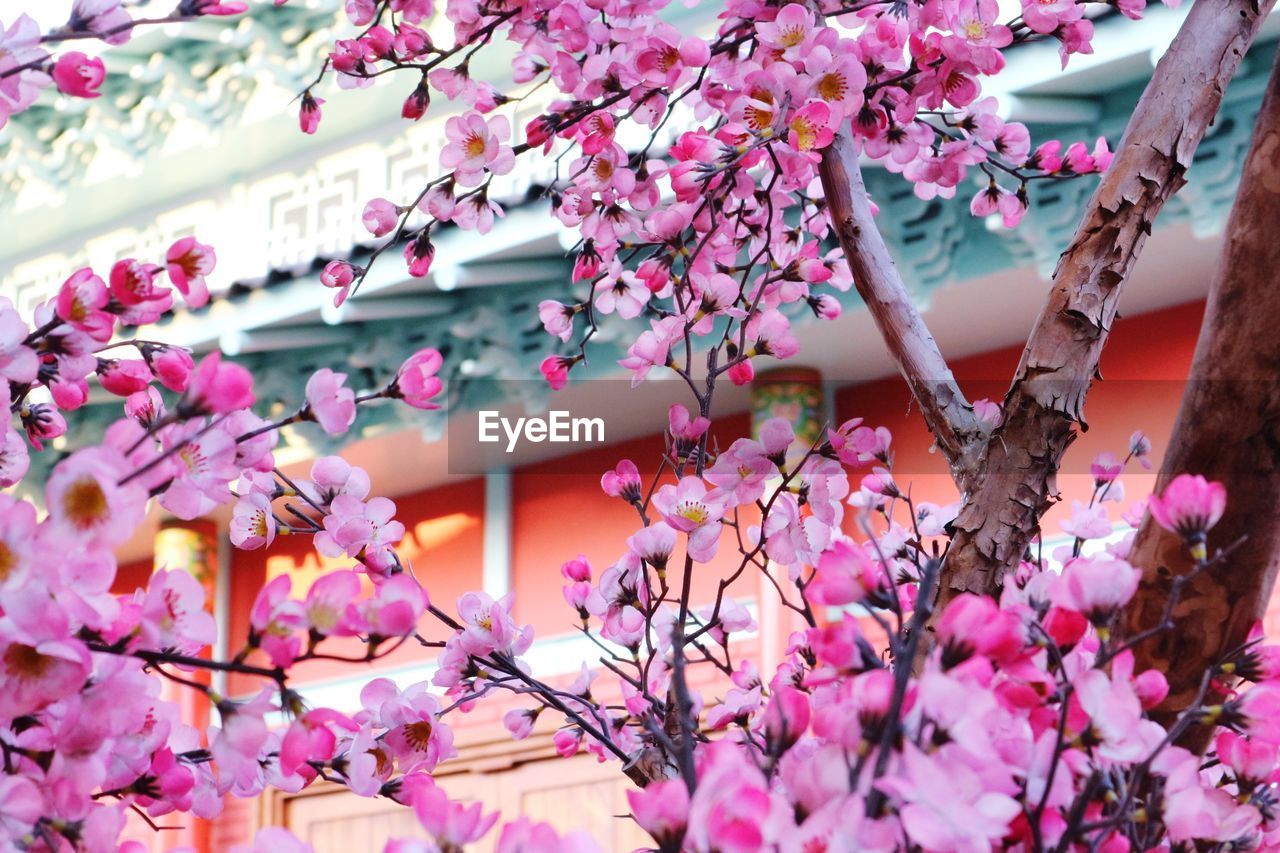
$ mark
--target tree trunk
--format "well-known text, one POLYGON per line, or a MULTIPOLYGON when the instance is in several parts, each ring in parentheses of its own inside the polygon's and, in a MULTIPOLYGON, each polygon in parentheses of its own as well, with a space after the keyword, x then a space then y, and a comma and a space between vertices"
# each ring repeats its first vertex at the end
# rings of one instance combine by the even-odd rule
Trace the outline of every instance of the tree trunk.
POLYGON ((1063 453, 1075 438, 1077 422, 1083 424, 1083 401, 1098 370, 1099 359, 1117 311, 1119 294, 1164 203, 1185 183, 1184 174, 1199 143, 1217 111, 1225 89, 1275 0, 1258 4, 1253 0, 1197 0, 1139 100, 1113 161, 1089 203, 1072 242, 1059 261, 1048 300, 1034 327, 1005 401, 1003 421, 984 449, 974 487, 955 522, 955 535, 943 569, 937 612, 961 592, 995 593, 1006 571, 1016 566, 1038 528, 1038 520, 1056 498, 1055 476, 1063 453))
MULTIPOLYGON (((1245 539, 1225 560, 1188 583, 1173 614, 1177 627, 1137 646, 1138 669, 1157 668, 1167 675, 1171 691, 1161 710, 1169 715, 1186 707, 1194 698, 1203 672, 1244 640, 1251 625, 1264 614, 1280 562, 1280 243, 1276 229, 1280 219, 1280 62, 1272 72, 1229 221, 1186 389, 1158 479, 1157 493, 1180 473, 1197 473, 1227 485, 1227 513, 1209 535, 1210 552, 1245 539)), ((1133 544, 1130 561, 1143 569, 1143 581, 1126 617, 1131 635, 1160 625, 1172 578, 1189 570, 1191 563, 1179 537, 1157 526, 1148 514, 1133 544)))

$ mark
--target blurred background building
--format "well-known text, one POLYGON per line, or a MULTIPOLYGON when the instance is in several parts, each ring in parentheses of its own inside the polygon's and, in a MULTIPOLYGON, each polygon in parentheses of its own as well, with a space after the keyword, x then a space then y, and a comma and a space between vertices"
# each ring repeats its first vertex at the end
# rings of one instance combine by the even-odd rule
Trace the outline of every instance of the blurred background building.
MULTIPOLYGON (((325 118, 314 138, 298 133, 293 98, 314 76, 335 33, 345 32, 339 0, 293 0, 286 6, 257 5, 249 15, 149 31, 102 55, 112 73, 99 100, 75 103, 51 94, 0 133, 1 291, 27 312, 51 296, 71 270, 90 263, 102 273, 119 257, 157 258, 174 239, 193 233, 220 252, 210 306, 169 316, 154 336, 202 353, 218 348, 254 369, 264 407, 278 415, 296 409, 306 377, 320 366, 348 372, 355 386, 379 385, 412 350, 433 345, 445 353, 450 407, 433 414, 393 404, 364 409, 351 435, 338 442, 306 427, 286 429, 278 459, 288 473, 304 476, 313 457, 339 451, 371 473, 375 492, 395 498, 408 532, 401 552, 442 607, 469 588, 516 595, 516 618, 534 625, 540 638, 528 658, 540 676, 571 679, 595 651, 560 598, 559 564, 583 552, 598 571, 615 560, 636 523, 631 509, 601 496, 598 477, 624 455, 652 471, 661 449, 666 406, 684 400, 674 382, 650 382, 633 392, 613 362, 630 327, 605 324, 585 378, 551 398, 536 368, 555 342, 541 331, 535 311, 540 298, 571 299, 566 249, 574 242, 547 213, 543 192, 555 174, 550 162, 527 157, 493 187, 507 213, 488 236, 443 229, 430 277, 412 280, 396 256, 381 261, 359 295, 337 310, 317 274, 327 260, 368 255, 359 211, 370 198, 411 199, 435 167, 449 105, 441 101, 415 126, 399 119, 403 80, 353 95, 325 87, 325 118), (527 446, 484 471, 449 454, 446 425, 484 407, 519 414, 543 410, 551 400, 557 409, 610 409, 609 446, 566 453, 562 445, 527 446)), ((1142 428, 1161 452, 1180 398, 1221 236, 1280 29, 1273 17, 1234 83, 1181 191, 1162 215, 1131 282, 1087 412, 1090 428, 1072 450, 1060 482, 1066 507, 1093 487, 1088 464, 1103 449, 1124 455, 1130 432, 1142 428)), ((1025 223, 1013 232, 970 216, 965 201, 920 201, 902 179, 873 169, 867 178, 897 264, 970 397, 1000 400, 1046 291, 1048 277, 1095 182, 1088 178, 1037 187, 1025 223)), ((753 413, 782 412, 837 423, 854 416, 891 428, 897 445, 896 473, 920 501, 954 500, 949 477, 855 293, 835 323, 796 315, 801 356, 753 389, 725 389, 714 431, 726 441, 749 432, 753 413)), ((1140 25, 1113 14, 1098 19, 1094 51, 1062 70, 1054 42, 1012 50, 998 93, 1008 117, 1028 123, 1034 140, 1118 140, 1135 100, 1187 11, 1152 6, 1140 25)), ((552 763, 551 726, 516 744, 502 730, 500 701, 455 718, 461 759, 441 769, 440 779, 454 794, 592 833, 621 851, 644 843, 626 822, 623 777, 588 755, 552 763)), ((181 525, 155 511, 144 533, 121 550, 120 591, 130 591, 157 566, 185 565, 206 579, 217 620, 234 648, 243 642, 252 598, 266 579, 289 572, 298 591, 331 566, 295 536, 262 553, 230 550, 225 516, 181 525)), ((322 851, 380 849, 384 838, 414 832, 412 813, 384 800, 364 800, 321 782, 296 795, 231 802, 219 821, 139 836, 161 850, 183 841, 222 851, 268 821, 287 824, 322 851)), ((308 699, 341 708, 357 709, 359 687, 376 673, 406 684, 431 677, 431 650, 406 648, 372 665, 307 664, 296 673, 308 699)), ((731 591, 758 619, 742 650, 776 662, 792 626, 763 593, 762 580, 744 578, 731 591)), ((95 393, 79 429, 119 417, 119 400, 95 393)), ((675 11, 688 27, 711 26, 710 9, 675 11)), ((60 19, 56 0, 28 5, 49 25, 60 19)), ((1151 489, 1152 475, 1127 475, 1130 499, 1151 489)), ((512 124, 519 129, 542 105, 535 97, 521 104, 512 124)), ((472 73, 499 80, 504 69, 499 56, 472 73)), ((713 590, 714 564, 698 579, 704 600, 713 590)), ((233 677, 225 687, 233 697, 256 685, 233 677)), ((1051 540, 1064 513, 1054 510, 1044 527, 1051 540)), ((72 448, 59 441, 41 465, 72 448)))

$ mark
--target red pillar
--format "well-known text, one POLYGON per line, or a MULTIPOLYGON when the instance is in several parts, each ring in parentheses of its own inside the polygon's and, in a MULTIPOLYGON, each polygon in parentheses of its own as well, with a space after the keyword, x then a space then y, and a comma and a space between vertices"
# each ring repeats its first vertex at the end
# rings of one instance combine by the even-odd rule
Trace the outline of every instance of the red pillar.
MULTIPOLYGON (((193 521, 165 520, 155 537, 153 565, 154 570, 184 570, 197 579, 205 590, 205 607, 212 615, 215 611, 218 562, 218 531, 216 522, 208 519, 198 519, 193 521)), ((189 688, 164 679, 161 698, 178 704, 184 722, 203 732, 211 720, 208 698, 189 688)), ((203 853, 211 849, 209 843, 210 825, 208 821, 189 815, 170 815, 167 820, 182 824, 182 829, 160 833, 164 849, 187 846, 203 853)), ((209 670, 199 670, 183 675, 207 685, 211 682, 209 670)), ((202 656, 209 657, 211 652, 206 651, 202 656)))
MULTIPOLYGON (((821 438, 826 419, 824 395, 819 371, 807 368, 781 368, 759 374, 753 383, 751 398, 753 435, 758 438, 759 429, 765 421, 780 417, 791 423, 797 438, 787 462, 794 464, 821 438)), ((803 620, 792 610, 783 606, 773 585, 762 576, 758 578, 757 594, 761 647, 761 675, 767 682, 781 660, 790 634, 804 627, 803 620)), ((790 581, 785 569, 769 564, 770 572, 792 602, 799 602, 800 591, 790 581)))

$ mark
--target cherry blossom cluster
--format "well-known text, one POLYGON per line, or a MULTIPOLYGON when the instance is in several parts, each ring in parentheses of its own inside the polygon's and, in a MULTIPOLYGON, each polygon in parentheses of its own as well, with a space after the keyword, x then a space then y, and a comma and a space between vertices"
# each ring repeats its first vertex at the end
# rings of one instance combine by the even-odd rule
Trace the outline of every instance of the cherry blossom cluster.
MULTIPOLYGON (((307 422, 334 436, 351 431, 363 405, 441 406, 441 353, 422 348, 378 388, 353 388, 349 374, 320 368, 299 391, 294 412, 270 420, 254 412, 253 377, 241 366, 137 335, 173 308, 172 285, 193 309, 206 304, 214 251, 188 236, 156 263, 121 259, 105 277, 80 269, 30 319, 0 300, 0 384, 11 404, 0 450, 0 483, 43 497, 0 496, 0 845, 23 850, 113 849, 129 814, 216 816, 226 798, 299 791, 320 779, 412 808, 422 833, 390 843, 390 852, 457 851, 494 833, 498 851, 598 850, 588 837, 452 801, 431 774, 455 753, 452 721, 486 701, 506 701, 505 725, 515 739, 549 729, 557 752, 614 762, 633 782, 631 816, 661 851, 1268 849, 1280 845, 1275 785, 1280 776, 1280 650, 1256 634, 1205 673, 1198 695, 1170 720, 1160 710, 1169 688, 1159 671, 1135 672, 1133 647, 1175 626, 1179 595, 1200 572, 1230 570, 1231 547, 1209 547, 1228 500, 1222 485, 1184 474, 1144 504, 1122 506, 1125 466, 1147 463, 1151 443, 1136 433, 1125 454, 1094 460, 1095 491, 1062 526, 1065 544, 1023 562, 998 599, 963 595, 938 614, 931 605, 956 506, 917 502, 895 478, 891 434, 855 418, 802 446, 785 420, 766 421, 754 437, 713 435, 717 382, 749 383, 762 359, 795 355, 794 310, 838 317, 850 267, 826 245, 832 228, 821 186, 822 161, 838 138, 912 183, 921 198, 950 197, 980 173, 972 211, 1017 224, 1031 182, 1103 171, 1111 158, 1106 144, 1032 143, 1025 127, 1004 120, 983 87, 1015 44, 1053 37, 1066 58, 1091 49, 1085 3, 1033 0, 1005 24, 991 0, 798 4, 729 0, 712 34, 689 34, 663 18, 656 0, 445 4, 455 44, 441 48, 427 32, 431 0, 347 0, 356 37, 340 40, 300 106, 302 131, 318 131, 323 78, 357 89, 402 71, 414 78, 402 115, 420 120, 437 92, 463 109, 446 122, 440 174, 411 199, 369 201, 362 220, 420 276, 429 275, 440 223, 486 232, 503 212, 489 186, 522 156, 554 157, 565 169, 550 190, 552 215, 578 234, 571 285, 583 296, 538 306, 546 331, 574 349, 541 362, 548 383, 562 387, 604 321, 637 324, 621 364, 638 383, 656 369, 674 371, 694 402, 669 408, 660 458, 620 462, 600 479, 604 497, 632 506, 637 524, 606 568, 572 558, 561 567, 567 620, 600 650, 572 679, 543 681, 525 660, 534 632, 516 618, 514 597, 473 592, 439 603, 397 549, 406 529, 364 471, 335 456, 316 459, 306 477, 286 475, 274 458, 280 431, 307 422), (243 549, 272 548, 280 537, 309 536, 318 555, 341 564, 302 589, 284 574, 257 591, 245 637, 227 637, 222 658, 203 586, 184 570, 157 571, 142 589, 115 594, 116 548, 138 530, 152 502, 183 519, 230 507, 232 543, 243 549), (412 642, 436 652, 430 681, 404 686, 377 677, 345 708, 312 707, 294 686, 293 668, 312 659, 369 664, 412 642), (1194 571, 1174 579, 1162 621, 1133 637, 1118 628, 1144 567, 1129 564, 1130 529, 1147 515, 1182 539, 1194 571), (556 93, 518 140, 503 109, 526 95, 470 76, 473 56, 503 36, 515 47, 514 85, 556 93), (772 672, 743 654, 757 628, 759 579, 798 627, 772 672), (101 436, 65 435, 92 382, 121 399, 121 416, 101 436), (77 441, 42 484, 26 481, 31 453, 53 452, 77 441), (193 691, 214 713, 207 727, 183 718, 171 690, 193 691), (260 691, 223 696, 208 672, 253 677, 260 691), (694 580, 711 573, 715 595, 695 601, 694 580), (1214 736, 1205 756, 1187 745, 1204 730, 1214 736)), ((21 18, 0 42, 0 94, 8 114, 28 106, 48 77, 69 94, 92 95, 102 65, 40 47, 70 37, 124 38, 136 23, 115 0, 79 0, 66 31, 41 37, 21 18)), ((320 277, 341 302, 356 290, 369 268, 335 260, 320 277)), ((243 3, 184 0, 167 20, 240 12, 243 3)), ((281 828, 263 829, 252 851, 309 850, 281 828)), ((1001 419, 998 404, 974 406, 988 429, 1001 419)), ((1120 0, 1118 11, 1137 18, 1144 3, 1120 0)))
POLYGON ((77 50, 60 50, 64 43, 85 40, 98 40, 109 46, 127 43, 138 26, 181 22, 204 16, 228 16, 246 12, 248 5, 237 0, 179 0, 171 14, 156 18, 134 19, 125 0, 74 0, 69 19, 63 27, 47 33, 27 14, 20 14, 7 26, 0 18, 0 127, 4 126, 11 116, 24 112, 36 102, 42 92, 51 86, 64 95, 75 98, 92 99, 101 96, 99 89, 106 77, 106 68, 102 59, 77 50))
MULTIPOLYGON (((351 0, 344 8, 357 33, 337 40, 323 69, 301 98, 300 125, 306 133, 318 132, 323 101, 313 92, 330 76, 345 90, 410 77, 402 116, 416 122, 430 111, 433 95, 451 102, 437 176, 407 198, 369 200, 362 219, 372 236, 386 239, 362 266, 338 259, 321 276, 339 303, 358 287, 374 260, 390 247, 400 250, 412 276, 428 276, 434 256, 432 230, 447 223, 484 234, 505 211, 490 195, 492 178, 510 173, 519 156, 552 156, 561 167, 547 193, 559 222, 580 233, 574 275, 600 297, 544 316, 552 333, 568 341, 577 312, 594 331, 597 312, 662 321, 644 349, 662 357, 666 341, 682 338, 675 315, 774 327, 773 309, 806 301, 822 318, 835 316, 840 304, 816 285, 849 283, 838 257, 819 264, 829 224, 817 182, 821 154, 841 132, 859 153, 909 181, 920 198, 949 198, 979 174, 970 210, 1015 226, 1029 206, 1028 187, 1034 181, 1072 178, 1105 170, 1112 159, 1106 142, 1033 145, 1025 125, 1005 120, 982 85, 1005 68, 1004 51, 1033 40, 1057 39, 1064 65, 1072 54, 1091 52, 1093 25, 1084 2, 1024 2, 1021 15, 1002 23, 996 0, 940 0, 912 5, 878 0, 771 3, 743 0, 726 3, 713 32, 691 33, 665 18, 664 0, 494 4, 454 0, 440 10, 452 26, 452 45, 436 43, 425 28, 437 8, 431 0, 351 0), (504 37, 517 52, 509 80, 483 80, 471 73, 478 54, 504 37), (546 87, 554 93, 548 106, 520 130, 507 117, 510 110, 546 87), (676 123, 692 127, 669 141, 663 130, 676 123)), ((1140 18, 1145 2, 1118 3, 1130 18, 1140 18)), ((577 359, 547 370, 554 385, 577 359)))
MULTIPOLYGON (((1146 465, 1151 442, 1136 433, 1125 459, 1104 453, 1094 462, 1095 494, 1062 525, 1070 540, 1039 561, 1024 562, 998 601, 968 594, 954 601, 926 633, 931 592, 954 506, 916 504, 892 478, 889 434, 851 420, 812 448, 797 448, 786 421, 765 422, 757 439, 740 439, 698 464, 707 426, 678 407, 671 412, 668 454, 651 482, 628 460, 603 475, 602 491, 635 507, 641 524, 620 559, 598 575, 581 556, 563 565, 564 598, 581 620, 620 649, 600 661, 619 681, 622 706, 599 703, 594 715, 613 714, 612 739, 636 755, 657 754, 644 787, 628 793, 632 814, 661 850, 845 849, 850 850, 1129 849, 1272 849, 1279 829, 1274 790, 1280 771, 1280 732, 1276 728, 1280 647, 1264 643, 1260 629, 1205 676, 1197 699, 1171 723, 1154 721, 1169 688, 1159 671, 1134 672, 1133 646, 1172 625, 1180 590, 1200 572, 1229 564, 1230 549, 1209 554, 1205 536, 1225 511, 1225 489, 1198 476, 1180 475, 1159 495, 1126 507, 1122 518, 1135 525, 1147 509, 1160 525, 1181 535, 1196 569, 1175 581, 1164 622, 1143 635, 1120 637, 1115 621, 1136 590, 1142 572, 1125 560, 1132 537, 1106 520, 1108 506, 1124 504, 1120 473, 1132 459, 1146 465), (783 600, 808 626, 792 635, 786 659, 770 674, 734 656, 739 639, 756 627, 750 611, 723 595, 737 573, 727 575, 713 606, 694 613, 668 576, 683 562, 685 577, 713 558, 721 539, 734 542, 742 565, 774 577, 783 600), (717 670, 721 686, 710 696, 693 689, 683 671, 694 666, 717 670), (1208 758, 1180 745, 1185 734, 1217 726, 1208 758), (860 536, 848 537, 839 523, 847 505, 860 536), (866 471, 855 488, 847 477, 851 468, 866 471)), ((555 736, 562 754, 576 753, 585 734, 568 725, 555 736)), ((517 738, 528 734, 537 711, 508 713, 507 725, 517 738)), ((589 678, 570 688, 589 710, 589 678)))
MULTIPOLYGON (((307 478, 290 478, 274 464, 279 430, 304 421, 336 435, 352 428, 359 406, 389 400, 427 410, 442 405, 441 353, 429 348, 414 353, 382 387, 357 393, 344 374, 321 368, 306 383, 294 413, 270 421, 254 414, 253 377, 215 351, 197 360, 185 349, 136 336, 174 307, 173 287, 195 308, 209 300, 205 277, 215 272, 214 250, 190 237, 175 242, 161 263, 121 259, 104 280, 88 268, 76 271, 28 322, 8 300, 0 301, 0 388, 10 403, 0 460, 4 486, 18 490, 0 497, 0 746, 5 774, 0 786, 0 841, 8 850, 113 850, 130 811, 153 823, 172 815, 217 816, 226 796, 253 797, 268 788, 296 792, 320 777, 341 783, 360 795, 390 797, 416 810, 433 849, 455 849, 488 833, 498 816, 450 802, 430 779, 436 763, 454 754, 451 731, 444 719, 496 687, 542 697, 595 736, 601 729, 576 712, 573 697, 535 680, 519 658, 533 640, 530 629, 512 622, 512 601, 469 592, 456 603, 456 619, 438 608, 394 548, 405 532, 391 501, 372 495, 369 476, 336 457, 318 459, 307 478), (351 568, 328 572, 302 591, 284 574, 258 591, 245 637, 235 638, 225 659, 213 659, 217 631, 203 585, 183 569, 160 569, 139 590, 113 593, 119 568, 113 550, 138 532, 152 501, 179 518, 193 519, 230 504, 232 542, 242 548, 269 547, 280 535, 310 535, 321 556, 347 560, 351 568), (374 662, 409 641, 441 649, 434 683, 399 688, 383 678, 366 685, 357 711, 307 707, 290 685, 291 667, 309 660, 374 662), (120 399, 121 416, 100 435, 68 435, 68 419, 87 402, 91 380, 120 399), (201 672, 230 672, 262 680, 262 690, 249 695, 223 696, 201 672), (197 693, 216 714, 212 725, 196 728, 166 684, 197 693), (54 453, 70 439, 69 451, 40 485, 27 479, 31 453, 54 453), (425 637, 428 618, 441 638, 425 637)), ((561 843, 548 825, 517 821, 502 829, 503 849, 561 843)), ((255 843, 262 849, 286 849, 297 842, 269 829, 255 843)), ((424 849, 422 839, 392 844, 394 850, 424 849)))
POLYGON ((349 717, 322 709, 303 712, 287 686, 287 669, 298 661, 325 658, 374 660, 416 634, 429 596, 390 550, 404 532, 386 498, 368 498, 368 476, 337 459, 318 460, 310 479, 292 481, 273 465, 279 429, 304 420, 334 434, 351 428, 358 405, 391 399, 420 408, 439 407, 441 354, 429 348, 413 354, 384 386, 358 395, 345 384, 347 376, 322 368, 305 385, 297 412, 272 422, 253 414, 253 378, 246 369, 212 353, 198 360, 182 348, 135 336, 173 308, 175 288, 192 308, 205 304, 216 258, 211 248, 188 236, 171 245, 161 264, 123 258, 104 279, 88 268, 77 270, 27 322, 9 300, 0 298, 0 386, 11 412, 0 443, 0 482, 18 492, 0 495, 0 737, 5 776, 0 789, 0 836, 6 849, 112 849, 130 808, 154 820, 175 811, 209 817, 220 812, 224 795, 254 796, 267 785, 296 790, 321 775, 339 771, 353 787, 378 792, 388 765, 403 775, 404 801, 432 802, 418 777, 451 751, 448 727, 433 725, 436 700, 420 689, 387 693, 385 682, 369 686, 365 713, 349 717), (211 660, 216 633, 203 586, 184 570, 159 570, 136 592, 113 594, 118 567, 113 550, 138 532, 152 501, 179 518, 193 519, 232 503, 234 541, 243 547, 267 545, 281 532, 312 533, 322 554, 349 557, 358 571, 330 572, 298 599, 290 599, 290 577, 279 577, 260 591, 242 648, 228 660, 211 660), (100 435, 67 435, 68 421, 88 400, 90 380, 120 400, 120 417, 100 435), (217 725, 197 731, 161 689, 166 681, 201 693, 218 713, 217 725), (200 670, 222 670, 260 677, 269 685, 257 696, 234 699, 216 693, 200 670), (75 443, 42 484, 26 480, 32 453, 52 453, 68 438, 75 443), (365 652, 353 658, 320 648, 329 638, 359 638, 365 652), (369 743, 409 750, 389 765, 372 761, 369 743), (272 505, 277 501, 291 522, 279 522, 272 505))

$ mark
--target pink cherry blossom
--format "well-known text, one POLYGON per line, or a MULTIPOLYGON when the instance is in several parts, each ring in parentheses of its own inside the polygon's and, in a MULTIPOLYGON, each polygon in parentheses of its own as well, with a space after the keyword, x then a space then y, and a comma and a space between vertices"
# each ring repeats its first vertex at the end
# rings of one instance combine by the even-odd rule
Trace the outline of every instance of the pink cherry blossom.
POLYGON ((757 442, 747 439, 738 439, 725 451, 705 473, 706 479, 717 487, 712 494, 725 498, 728 506, 753 503, 764 494, 766 480, 778 475, 778 466, 766 456, 764 448, 757 442))
POLYGON ((10 426, 0 431, 0 487, 7 488, 22 480, 29 468, 29 455, 24 442, 17 431, 10 426))
POLYGON ((64 282, 59 291, 56 304, 59 317, 99 341, 107 341, 110 337, 116 321, 105 309, 110 297, 106 284, 91 269, 85 268, 76 272, 64 282))
POLYGON ((96 33, 108 44, 116 45, 125 43, 130 39, 131 31, 128 27, 131 19, 126 9, 122 7, 121 0, 74 0, 67 27, 72 31, 96 33))
POLYGON ((29 441, 38 452, 44 449, 43 442, 58 438, 66 433, 67 427, 65 419, 55 406, 39 403, 22 407, 18 413, 29 441))
POLYGON ((372 597, 349 605, 344 618, 346 625, 357 633, 368 634, 371 638, 371 648, 376 648, 376 640, 403 637, 413 632, 419 619, 429 604, 428 596, 419 583, 407 574, 397 574, 379 582, 372 597))
POLYGON ((830 550, 825 551, 819 561, 816 574, 810 584, 810 594, 817 603, 829 605, 839 605, 860 601, 879 589, 884 582, 884 571, 868 553, 865 547, 844 539, 837 539, 830 550))
POLYGON ((189 573, 180 569, 158 571, 152 575, 146 592, 139 591, 141 640, 144 647, 153 650, 176 649, 185 654, 195 654, 214 642, 216 629, 212 614, 206 611, 204 589, 189 573))
POLYGON ((1113 454, 1109 452, 1103 452, 1091 463, 1090 472, 1093 476, 1095 481, 1099 485, 1115 481, 1123 471, 1123 462, 1113 454))
POLYGON ((193 237, 185 237, 174 243, 166 253, 167 271, 170 279, 178 290, 182 293, 189 307, 193 309, 202 307, 208 302, 209 294, 205 277, 212 272, 216 264, 216 255, 212 247, 200 243, 193 237))
POLYGON ((801 57, 815 24, 814 17, 806 6, 796 3, 789 3, 782 7, 772 21, 763 21, 756 24, 756 31, 763 42, 781 51, 784 59, 791 60, 801 57))
POLYGON ((142 352, 148 367, 160 383, 171 391, 182 392, 186 390, 195 365, 190 352, 179 346, 143 346, 142 352))
POLYGON ((614 279, 603 278, 596 286, 595 306, 603 315, 611 314, 616 310, 619 316, 625 319, 633 319, 639 316, 650 297, 650 292, 636 274, 629 271, 623 271, 614 279))
POLYGON ((824 148, 829 145, 834 137, 833 119, 831 107, 824 100, 813 100, 794 113, 788 125, 787 143, 797 151, 805 153, 824 148))
POLYGON ((394 557, 391 547, 404 536, 404 524, 394 520, 395 504, 386 498, 376 497, 366 502, 348 494, 339 494, 332 499, 329 514, 324 517, 324 529, 315 535, 316 549, 325 556, 336 557, 343 555, 354 558, 362 556, 377 568, 385 568, 394 557))
POLYGON ((240 498, 234 507, 229 532, 232 543, 238 548, 249 550, 269 546, 276 536, 277 524, 271 509, 271 502, 267 497, 259 493, 253 493, 240 498))
POLYGON ((12 624, 10 620, 0 620, 0 671, 7 688, 0 692, 0 717, 12 719, 37 711, 52 703, 72 694, 83 686, 90 675, 91 665, 89 653, 82 643, 66 637, 59 637, 55 631, 47 628, 32 634, 12 624))
MULTIPOLYGON (((308 630, 322 636, 352 634, 346 612, 346 607, 360 595, 360 578, 355 572, 340 570, 327 573, 313 583, 305 598, 304 615, 308 630)), ((411 612, 414 608, 410 599, 406 598, 411 612)), ((416 621, 418 613, 414 613, 412 618, 416 621)))
POLYGON ((1110 535, 1112 528, 1107 516, 1106 508, 1100 504, 1091 506, 1085 504, 1079 501, 1073 501, 1072 517, 1061 524, 1062 528, 1066 533, 1083 540, 1102 538, 1110 535))
POLYGON ((503 715, 503 725, 515 740, 525 740, 532 732, 539 713, 537 710, 513 709, 503 715))
POLYGON ((514 598, 509 594, 497 600, 485 594, 476 592, 463 595, 458 602, 458 613, 464 624, 461 640, 464 648, 472 655, 483 655, 497 652, 520 655, 526 650, 532 640, 532 631, 527 627, 517 627, 510 614, 514 598))
POLYGON ((724 503, 710 494, 700 478, 689 476, 681 479, 677 485, 663 485, 654 496, 653 503, 662 515, 665 522, 675 530, 689 535, 689 553, 696 561, 705 562, 714 555, 719 537, 719 523, 724 511, 724 503))
POLYGON ((36 354, 25 342, 30 330, 7 297, 0 296, 0 377, 16 383, 29 383, 35 380, 39 364, 36 354))
POLYGON ((601 479, 601 489, 608 496, 621 498, 629 503, 634 503, 640 500, 641 479, 637 466, 630 460, 625 459, 620 461, 614 469, 606 472, 601 479))
POLYGON ((676 545, 676 529, 664 522, 656 522, 646 526, 627 539, 627 545, 631 552, 657 570, 660 575, 664 572, 669 558, 676 545))
POLYGON ((554 390, 560 390, 567 384, 569 370, 576 362, 575 358, 561 356, 548 356, 539 364, 539 370, 550 387, 554 390))
POLYGON ((562 342, 567 342, 573 333, 573 318, 576 314, 578 309, 573 306, 566 306, 555 300, 543 300, 539 305, 539 318, 547 332, 559 338, 562 342))
POLYGON ((628 789, 627 794, 628 803, 637 823, 655 840, 662 849, 677 849, 685 831, 689 813, 689 794, 687 786, 680 779, 653 783, 642 789, 628 789))
POLYGON ((710 426, 710 422, 708 418, 701 416, 692 416, 687 408, 681 404, 673 404, 668 411, 668 429, 671 436, 677 443, 685 448, 685 453, 700 440, 710 426))
POLYGON ((347 375, 343 373, 337 373, 327 368, 322 368, 314 373, 307 382, 305 391, 308 409, 327 434, 338 435, 345 433, 355 421, 356 413, 355 393, 344 385, 347 375))
POLYGON ((446 122, 445 134, 448 141, 441 153, 441 163, 444 168, 452 171, 457 184, 464 187, 479 186, 485 171, 501 176, 510 172, 514 164, 514 155, 510 146, 504 142, 510 137, 510 125, 505 116, 497 116, 487 119, 475 111, 459 116, 452 117, 446 122))
POLYGON ((129 471, 129 465, 121 455, 103 447, 91 447, 77 451, 54 468, 45 487, 45 504, 49 511, 52 528, 71 541, 110 547, 125 542, 140 521, 145 510, 146 494, 135 482, 123 482, 129 471))
POLYGON ((1105 557, 1077 558, 1068 561, 1054 589, 1053 596, 1055 603, 1085 615, 1097 625, 1106 624, 1119 609, 1125 605, 1136 591, 1141 575, 1140 571, 1123 560, 1105 557))
POLYGON ((113 359, 100 361, 97 373, 99 381, 103 388, 113 394, 124 397, 145 390, 155 378, 144 360, 138 359, 113 359))
POLYGON ((408 796, 415 814, 428 834, 444 849, 461 849, 463 845, 475 842, 488 833, 499 817, 498 813, 484 814, 482 804, 476 803, 466 806, 450 801, 442 789, 438 787, 427 776, 419 776, 423 784, 413 786, 408 796))
POLYGON ((1160 526, 1181 536, 1192 544, 1203 542, 1205 533, 1221 519, 1226 507, 1226 489, 1221 483, 1208 481, 1201 475, 1180 474, 1171 481, 1159 495, 1152 496, 1147 505, 1152 516, 1160 526))
POLYGON ((406 244, 403 254, 410 275, 419 278, 427 276, 430 270, 435 254, 435 248, 430 239, 429 228, 422 228, 414 238, 406 244))

